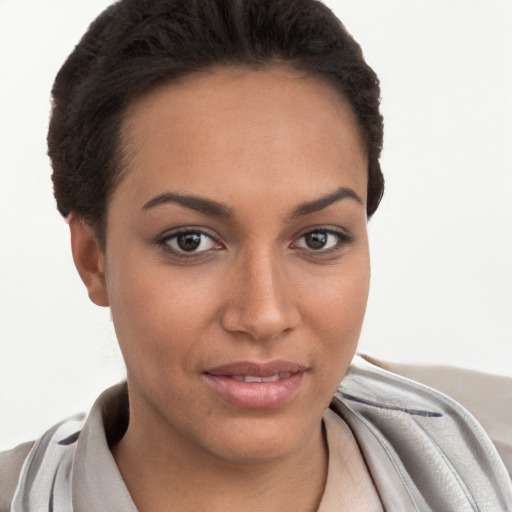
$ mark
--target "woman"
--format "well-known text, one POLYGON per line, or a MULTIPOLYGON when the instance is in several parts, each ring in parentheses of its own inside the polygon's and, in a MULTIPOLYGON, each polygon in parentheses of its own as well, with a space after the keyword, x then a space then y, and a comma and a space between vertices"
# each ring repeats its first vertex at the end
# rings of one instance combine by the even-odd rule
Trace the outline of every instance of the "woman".
POLYGON ((110 307, 127 370, 127 383, 102 394, 86 421, 79 416, 56 426, 33 445, 22 447, 6 464, 10 481, 3 489, 13 510, 321 510, 506 510, 512 501, 509 477, 488 437, 463 408, 428 388, 403 380, 358 359, 352 365, 366 305, 370 273, 366 223, 378 206, 384 186, 379 161, 382 140, 378 79, 363 59, 359 47, 322 3, 307 1, 184 2, 124 0, 108 9, 95 21, 57 76, 48 141, 58 208, 69 221, 74 262, 94 304, 110 307))

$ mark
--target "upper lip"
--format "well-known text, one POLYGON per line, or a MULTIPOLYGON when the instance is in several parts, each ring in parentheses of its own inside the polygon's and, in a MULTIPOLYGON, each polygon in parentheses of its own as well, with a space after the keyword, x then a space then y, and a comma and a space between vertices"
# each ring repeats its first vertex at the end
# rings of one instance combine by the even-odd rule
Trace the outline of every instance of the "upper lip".
POLYGON ((264 363, 245 361, 236 362, 215 367, 207 370, 205 373, 215 376, 225 376, 229 377, 237 375, 246 375, 264 377, 269 377, 278 374, 292 374, 305 372, 307 368, 300 364, 282 360, 276 360, 264 363))

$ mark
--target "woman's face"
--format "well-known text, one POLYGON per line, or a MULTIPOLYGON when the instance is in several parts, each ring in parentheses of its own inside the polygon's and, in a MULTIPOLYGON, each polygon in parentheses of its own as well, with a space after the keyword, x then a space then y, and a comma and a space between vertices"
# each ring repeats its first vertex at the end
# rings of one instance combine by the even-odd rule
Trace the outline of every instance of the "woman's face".
POLYGON ((229 460, 265 460, 294 452, 319 433, 322 417, 355 352, 366 305, 370 273, 366 219, 367 160, 354 115, 345 100, 330 86, 283 68, 255 71, 230 68, 197 75, 151 92, 132 104, 124 123, 123 144, 126 150, 126 169, 109 205, 106 248, 104 256, 105 291, 127 368, 131 409, 131 428, 156 440, 172 441, 229 460))

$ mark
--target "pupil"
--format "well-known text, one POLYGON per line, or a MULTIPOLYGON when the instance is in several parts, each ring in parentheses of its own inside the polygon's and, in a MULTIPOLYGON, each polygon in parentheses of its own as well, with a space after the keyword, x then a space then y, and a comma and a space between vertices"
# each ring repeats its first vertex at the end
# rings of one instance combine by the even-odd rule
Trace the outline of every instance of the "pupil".
POLYGON ((310 233, 305 236, 306 243, 310 248, 315 249, 320 249, 324 247, 327 242, 327 234, 320 232, 316 232, 314 233, 310 233))
POLYGON ((201 242, 201 236, 196 233, 184 233, 186 234, 181 234, 177 237, 177 241, 178 245, 182 250, 187 251, 192 251, 198 248, 201 242))

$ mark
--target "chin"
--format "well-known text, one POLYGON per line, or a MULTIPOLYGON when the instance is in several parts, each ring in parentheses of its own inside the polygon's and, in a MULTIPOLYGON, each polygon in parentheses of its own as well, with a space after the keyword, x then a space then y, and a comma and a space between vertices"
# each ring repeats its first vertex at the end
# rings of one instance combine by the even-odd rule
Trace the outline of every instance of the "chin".
MULTIPOLYGON (((215 433, 213 429, 208 431, 214 436, 207 440, 203 440, 203 448, 207 450, 213 455, 227 462, 251 464, 269 462, 286 456, 295 451, 299 450, 310 438, 305 423, 299 419, 292 421, 277 421, 273 419, 252 418, 247 420, 226 421, 222 424, 222 431, 215 433)), ((319 432, 321 436, 321 424, 319 420, 319 432)))

